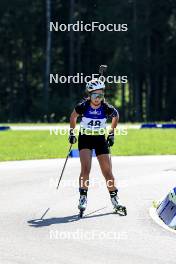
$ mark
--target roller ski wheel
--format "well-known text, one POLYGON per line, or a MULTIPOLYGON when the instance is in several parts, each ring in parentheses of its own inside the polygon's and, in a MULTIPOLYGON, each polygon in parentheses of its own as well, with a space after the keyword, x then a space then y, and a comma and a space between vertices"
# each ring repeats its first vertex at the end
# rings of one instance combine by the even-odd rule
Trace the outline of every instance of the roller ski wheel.
POLYGON ((121 216, 126 216, 127 214, 127 210, 125 206, 119 205, 115 208, 114 209, 115 214, 119 214, 121 216))

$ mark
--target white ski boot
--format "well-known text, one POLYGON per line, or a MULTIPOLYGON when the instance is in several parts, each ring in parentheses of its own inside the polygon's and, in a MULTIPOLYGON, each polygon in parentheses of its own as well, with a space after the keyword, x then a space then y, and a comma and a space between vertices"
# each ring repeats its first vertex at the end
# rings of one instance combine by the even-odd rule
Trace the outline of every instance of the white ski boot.
POLYGON ((87 206, 87 196, 85 195, 80 195, 79 203, 78 208, 80 210, 80 214, 79 214, 82 219, 82 217, 84 212, 87 206))
POLYGON ((120 215, 125 216, 127 215, 127 211, 126 207, 122 205, 119 198, 117 194, 117 190, 113 192, 110 192, 111 200, 112 204, 114 208, 115 212, 116 213, 120 215))

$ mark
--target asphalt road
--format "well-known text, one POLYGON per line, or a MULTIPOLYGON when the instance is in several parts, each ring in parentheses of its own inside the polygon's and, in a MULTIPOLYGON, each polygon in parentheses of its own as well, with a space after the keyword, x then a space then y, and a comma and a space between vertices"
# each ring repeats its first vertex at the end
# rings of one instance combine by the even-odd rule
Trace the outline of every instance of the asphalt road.
POLYGON ((8 162, 0 162, 0 264, 7 264, 76 264, 81 263, 88 264, 92 263, 127 264, 133 263, 138 264, 176 264, 176 239, 175 234, 168 231, 157 225, 149 216, 149 209, 154 199, 159 199, 167 194, 176 184, 176 156, 148 156, 144 157, 112 157, 114 172, 118 184, 120 197, 128 209, 128 215, 125 217, 114 215, 108 193, 96 159, 93 159, 91 174, 91 185, 88 195, 88 206, 84 218, 79 221, 77 207, 79 195, 77 185, 80 167, 79 159, 69 159, 63 178, 62 184, 56 192, 57 179, 64 163, 64 159, 8 162))

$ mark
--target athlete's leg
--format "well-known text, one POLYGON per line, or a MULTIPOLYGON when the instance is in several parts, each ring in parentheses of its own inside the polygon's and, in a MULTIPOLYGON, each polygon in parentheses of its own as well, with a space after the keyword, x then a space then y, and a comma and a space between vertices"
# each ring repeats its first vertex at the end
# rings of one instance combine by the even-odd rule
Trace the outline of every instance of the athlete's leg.
POLYGON ((89 182, 89 177, 91 166, 92 157, 92 153, 90 149, 81 149, 79 153, 80 153, 81 170, 79 181, 79 185, 80 189, 88 190, 89 182))
POLYGON ((109 191, 112 204, 114 208, 116 213, 118 213, 122 215, 126 215, 127 213, 126 211, 126 207, 122 205, 118 196, 118 189, 116 188, 115 181, 112 171, 112 168, 110 156, 107 154, 100 154, 102 155, 97 155, 98 160, 103 174, 106 180, 107 187, 109 191))
POLYGON ((112 166, 110 156, 109 154, 100 154, 102 155, 97 155, 97 158, 99 162, 102 173, 104 175, 106 182, 107 187, 110 192, 113 191, 117 190, 116 186, 115 185, 115 179, 112 172, 112 166))

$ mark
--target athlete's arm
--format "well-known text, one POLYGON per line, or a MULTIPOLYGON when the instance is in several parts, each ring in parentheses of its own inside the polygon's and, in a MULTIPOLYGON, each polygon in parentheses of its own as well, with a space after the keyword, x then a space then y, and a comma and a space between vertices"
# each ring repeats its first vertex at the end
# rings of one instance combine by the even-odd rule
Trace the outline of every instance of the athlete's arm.
POLYGON ((77 119, 80 114, 80 116, 83 115, 85 108, 86 100, 82 100, 81 102, 76 105, 70 117, 70 129, 72 129, 73 130, 76 126, 77 119))
POLYGON ((110 131, 108 132, 110 133, 114 133, 114 131, 118 124, 119 118, 119 116, 116 116, 112 118, 111 127, 110 131))
POLYGON ((109 105, 108 109, 109 117, 113 118, 112 119, 111 124, 111 128, 108 134, 107 141, 107 142, 109 146, 110 147, 114 145, 114 136, 115 128, 117 127, 119 119, 119 114, 117 110, 118 109, 116 109, 112 106, 109 105))
POLYGON ((71 112, 70 121, 70 130, 74 130, 76 126, 77 120, 77 119, 79 115, 74 109, 72 113, 71 112))
POLYGON ((112 119, 111 124, 111 128, 109 132, 109 134, 113 134, 116 127, 117 127, 119 120, 119 115, 118 110, 114 107, 112 105, 106 104, 106 112, 108 117, 112 119))
POLYGON ((70 118, 70 126, 69 137, 68 139, 70 144, 75 144, 77 141, 74 131, 74 130, 76 126, 77 118, 79 115, 75 110, 74 110, 71 115, 70 118))
POLYGON ((83 114, 84 110, 84 102, 80 102, 82 103, 78 103, 75 107, 75 108, 72 113, 70 117, 70 131, 69 142, 72 144, 76 143, 77 139, 76 141, 76 137, 74 131, 74 130, 76 126, 78 116, 83 114))

